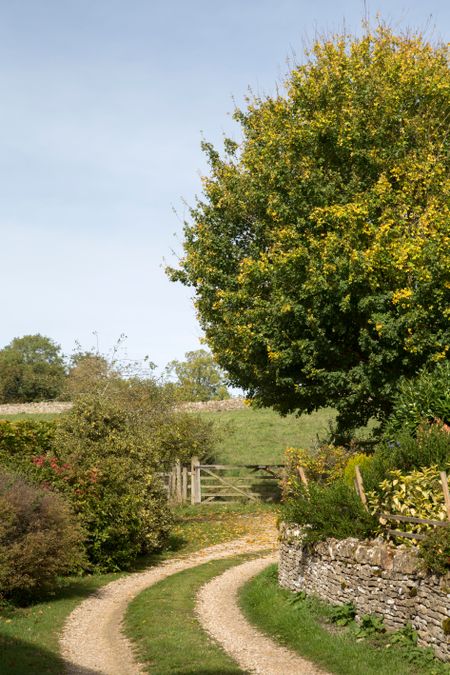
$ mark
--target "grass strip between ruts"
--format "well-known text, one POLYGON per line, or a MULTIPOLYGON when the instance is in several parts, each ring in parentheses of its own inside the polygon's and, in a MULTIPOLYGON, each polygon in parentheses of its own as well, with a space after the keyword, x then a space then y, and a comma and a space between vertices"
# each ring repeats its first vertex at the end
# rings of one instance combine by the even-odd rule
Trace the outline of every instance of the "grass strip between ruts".
POLYGON ((127 636, 134 642, 137 659, 154 675, 200 675, 239 674, 244 672, 223 650, 210 639, 197 620, 194 611, 197 593, 203 585, 229 568, 253 557, 247 555, 209 562, 188 570, 175 574, 147 589, 134 599, 129 606, 124 623, 127 636))
POLYGON ((339 675, 437 675, 450 672, 450 667, 431 658, 429 650, 420 650, 412 645, 410 649, 389 644, 389 633, 379 637, 358 639, 351 627, 339 628, 329 622, 332 606, 310 597, 304 601, 294 602, 296 596, 291 592, 280 587, 277 581, 277 566, 273 565, 245 584, 240 592, 240 602, 242 610, 250 622, 265 633, 331 673, 339 675), (408 662, 412 651, 416 652, 420 662, 408 662))

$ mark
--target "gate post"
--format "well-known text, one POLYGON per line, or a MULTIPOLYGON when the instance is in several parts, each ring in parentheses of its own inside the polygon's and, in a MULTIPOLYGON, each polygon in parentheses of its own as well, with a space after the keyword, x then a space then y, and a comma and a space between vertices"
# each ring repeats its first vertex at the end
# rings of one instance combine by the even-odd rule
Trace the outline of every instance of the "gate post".
POLYGON ((188 499, 188 470, 186 466, 182 466, 182 503, 187 503, 188 499))
POLYGON ((200 466, 199 458, 195 455, 191 460, 191 504, 196 504, 201 503, 201 491, 200 466))
POLYGON ((181 467, 180 460, 177 460, 175 466, 176 485, 175 490, 176 502, 179 504, 183 503, 182 502, 182 487, 181 480, 182 476, 181 471, 181 467))

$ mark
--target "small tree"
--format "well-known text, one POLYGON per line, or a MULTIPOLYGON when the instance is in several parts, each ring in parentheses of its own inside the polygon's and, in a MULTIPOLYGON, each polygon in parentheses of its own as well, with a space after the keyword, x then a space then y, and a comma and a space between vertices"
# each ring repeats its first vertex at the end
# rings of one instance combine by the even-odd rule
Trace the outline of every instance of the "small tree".
POLYGON ((65 376, 65 368, 60 346, 49 338, 38 334, 13 339, 11 343, 0 351, 0 401, 4 403, 15 402, 27 402, 49 400, 57 398, 61 393, 65 376))
POLYGON ((166 367, 166 375, 169 379, 175 377, 173 384, 174 395, 181 401, 197 401, 220 400, 229 398, 229 393, 225 384, 224 374, 210 353, 203 349, 185 353, 186 361, 173 360, 166 367))
POLYGON ((111 367, 106 357, 97 352, 91 351, 78 351, 71 357, 69 369, 64 386, 63 395, 69 400, 73 400, 78 396, 92 391, 93 387, 107 381, 113 374, 111 367))

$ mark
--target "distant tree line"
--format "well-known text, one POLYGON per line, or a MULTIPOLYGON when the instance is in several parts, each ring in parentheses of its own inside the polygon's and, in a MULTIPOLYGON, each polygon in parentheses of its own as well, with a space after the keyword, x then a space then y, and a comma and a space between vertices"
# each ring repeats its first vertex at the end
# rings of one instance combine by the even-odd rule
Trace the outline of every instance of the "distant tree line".
MULTIPOLYGON (((57 343, 51 338, 38 334, 15 338, 0 351, 0 403, 20 403, 56 400, 71 400, 90 390, 92 383, 101 381, 108 382, 112 378, 126 379, 127 373, 94 349, 88 350, 78 348, 71 357, 66 357, 57 343)), ((202 401, 223 399, 229 397, 224 374, 208 351, 201 349, 185 353, 185 361, 173 360, 166 367, 161 382, 161 386, 167 388, 175 399, 181 401, 202 401)))

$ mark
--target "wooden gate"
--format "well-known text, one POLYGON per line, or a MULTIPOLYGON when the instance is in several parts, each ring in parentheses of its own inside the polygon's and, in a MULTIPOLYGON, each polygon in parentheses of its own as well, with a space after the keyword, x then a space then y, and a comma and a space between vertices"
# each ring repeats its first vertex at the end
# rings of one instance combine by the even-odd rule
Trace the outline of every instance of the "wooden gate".
POLYGON ((197 504, 217 502, 242 502, 275 501, 279 499, 281 491, 280 484, 283 477, 284 465, 279 464, 273 465, 256 464, 246 465, 201 464, 197 457, 193 457, 190 466, 177 463, 167 477, 167 487, 169 500, 178 504, 186 503, 197 504))

